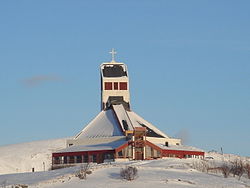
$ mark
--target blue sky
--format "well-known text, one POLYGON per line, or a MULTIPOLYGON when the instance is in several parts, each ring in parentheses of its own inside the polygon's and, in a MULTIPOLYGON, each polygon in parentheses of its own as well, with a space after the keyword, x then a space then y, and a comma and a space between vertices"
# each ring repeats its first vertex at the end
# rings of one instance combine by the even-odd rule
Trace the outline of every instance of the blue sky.
POLYGON ((171 136, 187 137, 187 144, 196 146, 206 150, 218 150, 223 147, 224 152, 250 156, 250 36, 250 1, 244 0, 237 1, 225 0, 218 1, 182 0, 173 1, 165 0, 126 1, 116 0, 89 0, 81 1, 49 0, 39 1, 15 1, 0 1, 0 124, 1 128, 0 145, 11 144, 36 140, 67 137, 77 134, 100 110, 100 87, 99 66, 102 62, 110 61, 111 57, 108 52, 114 47, 117 51, 116 61, 124 62, 128 65, 130 78, 131 102, 133 110, 171 136))

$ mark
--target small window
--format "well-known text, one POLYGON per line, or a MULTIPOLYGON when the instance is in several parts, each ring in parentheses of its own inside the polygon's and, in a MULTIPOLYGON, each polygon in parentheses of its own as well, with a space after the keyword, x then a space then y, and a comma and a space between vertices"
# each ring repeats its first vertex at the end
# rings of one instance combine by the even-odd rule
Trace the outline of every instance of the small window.
POLYGON ((114 159, 114 155, 111 153, 105 153, 104 155, 104 159, 114 159))
POLYGON ((87 153, 85 156, 84 154, 84 162, 87 163, 89 162, 88 159, 89 161, 87 153))
POLYGON ((77 163, 82 163, 82 156, 77 156, 77 163))
POLYGON ((122 151, 119 151, 118 154, 119 157, 122 157, 123 155, 122 151))
POLYGON ((96 163, 97 162, 97 158, 96 154, 93 154, 93 161, 92 162, 96 163))
POLYGON ((68 162, 67 156, 64 156, 64 164, 67 164, 68 162))
POLYGON ((126 120, 122 120, 122 122, 124 130, 128 130, 128 125, 126 120))
POLYGON ((70 156, 69 159, 69 163, 75 163, 75 159, 74 156, 70 156))
POLYGON ((120 82, 120 90, 127 90, 127 82, 120 82))
POLYGON ((60 160, 59 157, 54 157, 54 164, 60 164, 60 160))
POLYGON ((114 90, 118 90, 118 82, 114 82, 114 90))
POLYGON ((89 162, 93 162, 93 155, 89 155, 89 162))
POLYGON ((112 82, 105 82, 105 90, 112 90, 112 82))

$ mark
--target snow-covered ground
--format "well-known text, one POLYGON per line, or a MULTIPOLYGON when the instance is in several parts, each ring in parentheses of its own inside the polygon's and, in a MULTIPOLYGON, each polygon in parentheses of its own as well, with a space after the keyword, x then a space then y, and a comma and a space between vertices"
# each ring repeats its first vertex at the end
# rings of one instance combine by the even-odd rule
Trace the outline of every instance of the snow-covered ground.
POLYGON ((0 174, 4 174, 24 172, 31 172, 33 167, 35 171, 39 171, 48 170, 51 166, 51 154, 52 152, 66 147, 66 139, 64 138, 65 139, 60 139, 40 141, 31 142, 27 143, 23 143, 11 145, 3 146, 0 147, 0 174))
MULTIPOLYGON (((145 161, 139 161, 123 162, 108 164, 91 164, 91 168, 92 174, 88 175, 86 180, 81 180, 74 175, 79 170, 79 166, 75 167, 44 172, 42 163, 46 162, 48 169, 51 162, 51 151, 65 146, 65 139, 60 139, 58 140, 54 140, 34 142, 2 147, 0 147, 0 164, 1 162, 0 171, 3 175, 0 175, 0 187, 5 184, 9 187, 12 185, 21 184, 25 184, 33 188, 65 188, 72 187, 76 188, 85 187, 99 187, 103 188, 107 187, 120 188, 124 188, 128 187, 135 188, 139 187, 152 188, 170 187, 175 188, 194 187, 201 188, 205 187, 212 188, 243 188, 250 187, 250 180, 245 176, 239 180, 235 177, 223 178, 222 173, 205 173, 192 168, 196 164, 201 161, 198 159, 183 159, 169 158, 157 160, 145 161), (132 181, 127 181, 120 178, 120 170, 128 165, 137 167, 138 171, 138 177, 132 181), (30 172, 32 167, 33 167, 41 172, 30 172), (21 171, 27 173, 15 173, 15 168, 17 168, 21 171)), ((233 155, 223 155, 216 153, 206 153, 211 163, 221 163, 228 160, 232 161, 241 157, 233 155)), ((247 158, 240 158, 245 161, 250 159, 247 158)))

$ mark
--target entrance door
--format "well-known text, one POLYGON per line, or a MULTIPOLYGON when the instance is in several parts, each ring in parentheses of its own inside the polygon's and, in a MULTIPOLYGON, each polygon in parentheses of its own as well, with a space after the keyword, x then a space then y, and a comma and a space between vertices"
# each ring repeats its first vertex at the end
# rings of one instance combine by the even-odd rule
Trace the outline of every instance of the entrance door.
POLYGON ((135 148, 135 160, 143 160, 143 148, 135 148))

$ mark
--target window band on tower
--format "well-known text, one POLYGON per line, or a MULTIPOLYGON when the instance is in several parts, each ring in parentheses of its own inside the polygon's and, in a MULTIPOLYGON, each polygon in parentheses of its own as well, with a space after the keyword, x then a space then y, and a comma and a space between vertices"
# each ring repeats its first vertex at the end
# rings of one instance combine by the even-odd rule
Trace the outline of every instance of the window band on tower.
POLYGON ((104 85, 104 89, 107 90, 128 90, 127 82, 118 82, 120 83, 116 82, 105 82, 104 85))

